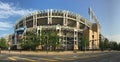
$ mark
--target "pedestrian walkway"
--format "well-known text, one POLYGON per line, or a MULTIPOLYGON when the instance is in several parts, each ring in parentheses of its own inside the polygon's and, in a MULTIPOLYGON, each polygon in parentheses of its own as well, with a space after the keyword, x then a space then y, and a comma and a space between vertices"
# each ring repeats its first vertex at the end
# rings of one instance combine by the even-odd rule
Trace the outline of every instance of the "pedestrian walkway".
POLYGON ((112 53, 107 53, 105 54, 97 54, 83 55, 78 55, 64 56, 26 56, 22 55, 24 56, 14 55, 16 56, 12 55, 14 56, 10 56, 7 58, 11 61, 17 61, 15 62, 20 61, 34 62, 64 62, 62 61, 66 62, 69 61, 67 62, 72 61, 86 59, 90 58, 88 59, 93 58, 99 57, 102 56, 100 57, 107 55, 111 54, 112 53))
MULTIPOLYGON (((1 51, 2 54, 14 54, 27 55, 64 55, 73 54, 77 54, 90 53, 100 53, 102 51, 85 51, 87 52, 82 51, 78 51, 75 53, 72 51, 66 51, 58 52, 54 52, 40 51, 1 51)), ((107 52, 109 51, 105 51, 103 52, 107 52)))

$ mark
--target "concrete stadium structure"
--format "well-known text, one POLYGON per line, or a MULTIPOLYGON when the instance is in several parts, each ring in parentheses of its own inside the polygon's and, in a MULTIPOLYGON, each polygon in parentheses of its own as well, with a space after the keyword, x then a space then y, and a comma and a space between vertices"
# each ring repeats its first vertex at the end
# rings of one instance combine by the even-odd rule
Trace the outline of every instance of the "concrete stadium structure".
MULTIPOLYGON (((24 32, 31 31, 36 30, 34 31, 38 34, 42 34, 41 33, 42 30, 47 31, 52 30, 57 31, 59 36, 60 36, 59 41, 67 51, 68 50, 80 49, 81 45, 80 46, 81 38, 84 34, 89 40, 89 47, 86 48, 91 49, 99 49, 99 39, 100 29, 99 24, 90 22, 90 21, 78 14, 76 14, 72 12, 64 10, 57 10, 51 9, 49 10, 43 10, 34 12, 28 15, 23 17, 19 20, 18 20, 14 26, 14 40, 13 45, 17 45, 19 44, 18 40, 17 31, 23 28, 24 27, 26 27, 24 31, 24 32)), ((23 32, 22 36, 24 34, 23 32)))

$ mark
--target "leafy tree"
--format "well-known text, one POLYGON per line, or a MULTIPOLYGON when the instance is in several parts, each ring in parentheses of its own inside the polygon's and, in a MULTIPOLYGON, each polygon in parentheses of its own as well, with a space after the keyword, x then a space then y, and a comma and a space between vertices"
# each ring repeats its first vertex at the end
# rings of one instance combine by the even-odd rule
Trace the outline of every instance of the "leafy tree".
POLYGON ((89 40, 84 36, 82 36, 81 43, 82 49, 83 49, 87 50, 85 49, 89 47, 89 40))
POLYGON ((5 49, 9 46, 8 45, 5 38, 1 38, 0 41, 0 47, 1 49, 5 49))
POLYGON ((104 41, 104 46, 103 47, 104 49, 108 49, 109 47, 109 41, 106 37, 104 41))
POLYGON ((39 36, 36 36, 38 35, 33 32, 26 32, 26 33, 22 40, 21 39, 21 44, 20 44, 22 48, 26 50, 30 49, 31 51, 31 49, 34 50, 35 50, 38 45, 40 45, 40 41, 39 36))
POLYGON ((116 43, 118 42, 113 41, 111 42, 110 43, 110 48, 113 50, 119 50, 119 44, 116 43))
POLYGON ((109 43, 109 41, 106 37, 105 40, 100 40, 99 45, 100 49, 102 50, 106 50, 110 48, 109 43))
POLYGON ((49 38, 48 37, 49 43, 49 45, 53 47, 54 51, 56 48, 59 44, 59 35, 58 37, 57 32, 50 31, 48 36, 49 38))
POLYGON ((58 37, 57 32, 49 31, 45 32, 47 31, 43 31, 42 30, 41 35, 37 35, 36 33, 32 32, 26 32, 26 33, 22 40, 21 39, 21 44, 20 44, 22 48, 26 50, 26 49, 30 49, 35 50, 37 46, 41 45, 42 47, 47 49, 47 48, 51 49, 51 47, 54 51, 59 44, 59 35, 58 37))
POLYGON ((99 45, 100 49, 103 50, 104 50, 104 41, 100 40, 99 45))
POLYGON ((41 40, 41 45, 43 45, 48 48, 48 46, 50 50, 52 48, 54 51, 56 48, 59 44, 59 35, 58 37, 57 32, 51 31, 49 31, 45 32, 47 31, 42 31, 41 40))
POLYGON ((118 43, 117 51, 118 50, 120 50, 120 43, 118 43))

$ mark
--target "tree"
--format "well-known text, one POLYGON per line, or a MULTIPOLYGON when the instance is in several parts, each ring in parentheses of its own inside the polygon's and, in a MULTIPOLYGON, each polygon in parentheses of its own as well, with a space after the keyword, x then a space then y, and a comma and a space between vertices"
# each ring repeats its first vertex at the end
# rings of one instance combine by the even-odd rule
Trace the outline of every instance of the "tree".
POLYGON ((52 48, 54 51, 59 44, 59 35, 58 37, 57 32, 51 31, 43 31, 42 30, 41 35, 37 34, 34 32, 26 32, 26 33, 22 40, 21 39, 21 44, 20 44, 22 48, 26 50, 26 49, 30 49, 35 50, 38 45, 39 47, 39 45, 46 49, 47 49, 47 50, 52 48))
POLYGON ((21 47, 26 50, 30 49, 31 50, 35 50, 38 45, 40 45, 40 40, 38 35, 37 37, 37 34, 33 32, 26 32, 25 36, 23 38, 20 43, 21 47))
POLYGON ((82 49, 87 50, 85 49, 89 47, 89 40, 84 36, 82 36, 81 43, 82 49))
POLYGON ((104 41, 102 40, 100 40, 99 45, 100 49, 103 50, 104 50, 104 41))
POLYGON ((105 38, 104 42, 103 46, 104 44, 103 48, 105 49, 108 49, 109 47, 109 40, 106 38, 105 38))
POLYGON ((41 45, 45 45, 43 46, 46 47, 48 50, 48 47, 51 51, 51 47, 54 51, 56 48, 59 44, 59 35, 58 37, 57 32, 51 31, 49 31, 45 32, 47 31, 42 31, 41 40, 41 45))
POLYGON ((53 50, 57 49, 56 48, 59 44, 59 35, 58 37, 57 32, 50 31, 48 36, 49 38, 48 37, 50 47, 53 47, 53 50))
POLYGON ((110 48, 109 44, 110 44, 108 39, 106 37, 104 40, 100 40, 99 45, 100 49, 102 50, 106 50, 110 48))
POLYGON ((113 50, 119 50, 118 46, 119 48, 119 44, 116 43, 118 42, 113 41, 111 42, 110 43, 110 48, 113 50))
POLYGON ((8 45, 5 38, 1 38, 0 41, 0 47, 1 49, 5 49, 8 48, 8 45))
POLYGON ((118 43, 117 51, 118 50, 120 50, 120 43, 118 43))

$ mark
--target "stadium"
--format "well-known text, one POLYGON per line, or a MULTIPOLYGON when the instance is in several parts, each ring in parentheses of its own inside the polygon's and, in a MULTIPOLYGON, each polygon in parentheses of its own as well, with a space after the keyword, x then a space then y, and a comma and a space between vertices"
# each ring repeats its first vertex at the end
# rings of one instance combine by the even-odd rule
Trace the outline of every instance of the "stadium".
POLYGON ((79 50, 81 49, 81 44, 80 46, 81 39, 83 35, 87 37, 85 38, 88 38, 89 42, 89 47, 86 48, 89 49, 99 49, 99 42, 100 28, 98 23, 96 22, 90 22, 90 20, 88 20, 80 15, 69 11, 63 10, 50 9, 48 10, 42 10, 34 12, 25 16, 24 16, 15 23, 14 28, 14 41, 12 45, 16 45, 19 50, 19 41, 18 43, 19 38, 22 38, 22 36, 25 32, 30 31, 35 31, 37 34, 41 34, 41 31, 49 31, 51 30, 57 32, 60 38, 59 37, 59 41, 63 46, 65 50, 73 50, 78 49, 76 50, 80 49, 79 50))

